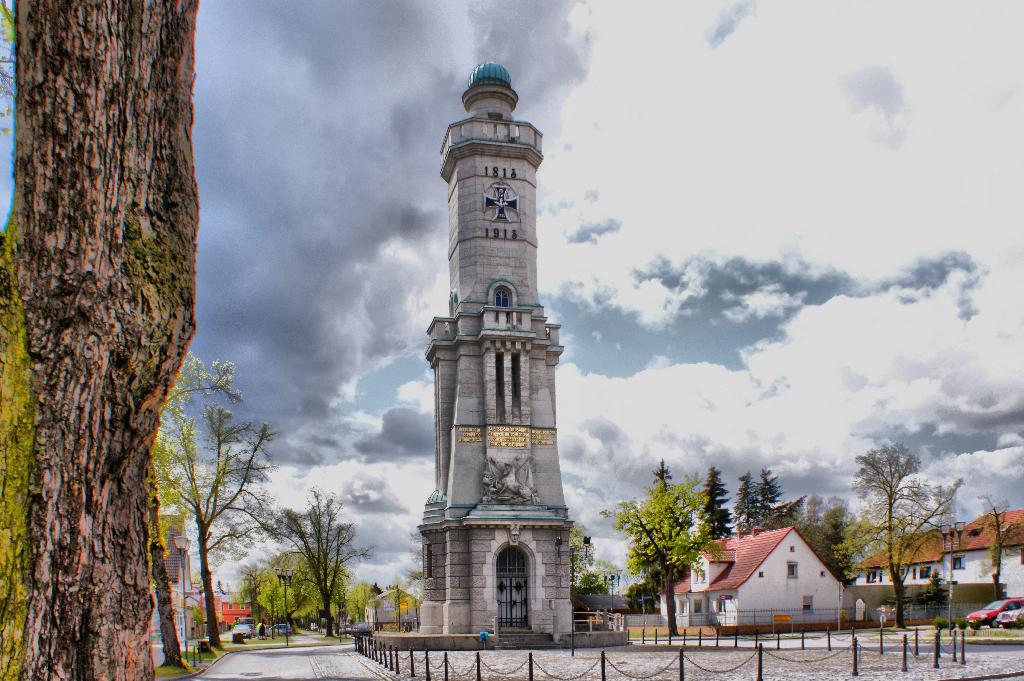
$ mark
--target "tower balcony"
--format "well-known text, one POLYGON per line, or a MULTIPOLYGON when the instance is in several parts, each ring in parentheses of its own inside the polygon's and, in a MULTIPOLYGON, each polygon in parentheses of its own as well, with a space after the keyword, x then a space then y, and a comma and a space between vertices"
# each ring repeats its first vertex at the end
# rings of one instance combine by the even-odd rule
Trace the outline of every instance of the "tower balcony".
POLYGON ((441 147, 442 165, 441 176, 448 182, 458 160, 469 156, 483 154, 493 154, 509 158, 520 158, 528 161, 535 167, 539 166, 543 159, 542 150, 542 134, 530 123, 523 121, 473 117, 451 124, 448 129, 441 147))
POLYGON ((528 332, 533 331, 532 312, 530 308, 520 308, 489 306, 484 306, 482 310, 481 325, 481 331, 505 331, 528 332))

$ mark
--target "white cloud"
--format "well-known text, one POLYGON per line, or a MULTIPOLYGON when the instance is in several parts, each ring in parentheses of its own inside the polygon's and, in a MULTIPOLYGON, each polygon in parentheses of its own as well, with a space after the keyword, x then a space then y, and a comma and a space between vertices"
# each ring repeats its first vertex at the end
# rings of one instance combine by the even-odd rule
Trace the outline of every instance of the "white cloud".
POLYGON ((724 311, 723 315, 730 321, 737 323, 741 323, 754 319, 764 319, 770 317, 782 317, 790 310, 801 306, 806 296, 806 292, 800 292, 793 294, 784 291, 780 284, 772 284, 740 297, 739 304, 724 311))

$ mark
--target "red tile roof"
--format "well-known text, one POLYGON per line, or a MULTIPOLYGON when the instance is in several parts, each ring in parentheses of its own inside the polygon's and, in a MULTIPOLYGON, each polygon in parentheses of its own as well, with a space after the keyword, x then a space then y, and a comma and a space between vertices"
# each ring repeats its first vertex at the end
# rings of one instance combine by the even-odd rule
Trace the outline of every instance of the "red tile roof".
MULTIPOLYGON (((988 549, 992 542, 993 534, 987 515, 982 515, 965 526, 961 544, 957 552, 988 549)), ((1024 509, 1016 509, 1005 512, 1002 516, 1004 525, 1009 529, 1004 539, 1004 546, 1015 546, 1024 545, 1024 509)), ((909 562, 914 563, 927 563, 939 561, 943 555, 941 531, 933 529, 929 537, 909 562)), ((887 562, 884 553, 880 552, 871 556, 861 563, 861 567, 887 567, 887 562)))
MULTIPOLYGON (((727 563, 724 569, 708 586, 708 590, 734 589, 746 582, 763 562, 790 532, 795 532, 795 528, 789 527, 775 530, 762 531, 737 537, 730 537, 717 541, 723 555, 717 558, 709 558, 710 562, 727 563)), ((690 575, 677 582, 674 589, 674 593, 687 593, 690 589, 690 575)))

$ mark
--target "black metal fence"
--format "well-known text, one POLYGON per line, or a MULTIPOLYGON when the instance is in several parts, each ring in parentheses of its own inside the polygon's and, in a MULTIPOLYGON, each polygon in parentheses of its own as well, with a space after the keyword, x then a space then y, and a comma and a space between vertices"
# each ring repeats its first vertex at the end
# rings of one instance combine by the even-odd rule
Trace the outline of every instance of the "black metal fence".
POLYGON ((533 652, 526 652, 521 659, 509 664, 508 658, 513 652, 503 652, 501 667, 487 653, 400 650, 370 636, 358 636, 355 641, 355 651, 398 678, 422 678, 426 681, 535 681, 538 677, 559 681, 648 681, 684 681, 688 669, 713 674, 734 674, 761 681, 768 670, 774 674, 814 664, 819 672, 840 673, 845 669, 850 676, 858 676, 863 671, 905 673, 929 668, 938 669, 951 663, 962 666, 967 664, 966 638, 954 629, 943 642, 942 632, 926 630, 926 635, 915 629, 892 636, 879 629, 877 637, 852 632, 811 637, 801 633, 798 649, 793 638, 786 638, 788 646, 782 647, 783 637, 741 637, 705 639, 666 653, 653 652, 641 658, 648 668, 636 668, 638 656, 634 652, 615 659, 603 650, 595 658, 544 655, 535 657, 533 652), (817 646, 807 647, 809 640, 817 640, 817 646), (721 650, 702 650, 713 647, 721 650))

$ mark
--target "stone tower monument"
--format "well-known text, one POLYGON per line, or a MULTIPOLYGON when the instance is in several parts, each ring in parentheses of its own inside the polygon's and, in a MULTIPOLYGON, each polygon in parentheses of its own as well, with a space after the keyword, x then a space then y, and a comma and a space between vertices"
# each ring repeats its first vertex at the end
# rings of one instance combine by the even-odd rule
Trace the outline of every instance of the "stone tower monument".
POLYGON ((506 68, 489 61, 474 69, 462 98, 468 117, 449 125, 441 150, 441 176, 448 185, 450 294, 448 316, 435 318, 430 326, 427 358, 435 374, 435 489, 427 501, 421 526, 424 579, 421 632, 428 634, 473 633, 485 630, 530 630, 558 635, 569 632, 571 616, 569 593, 569 529, 557 451, 555 369, 561 353, 558 325, 548 323, 537 295, 536 172, 542 160, 542 134, 531 124, 511 117, 519 99, 506 68))

